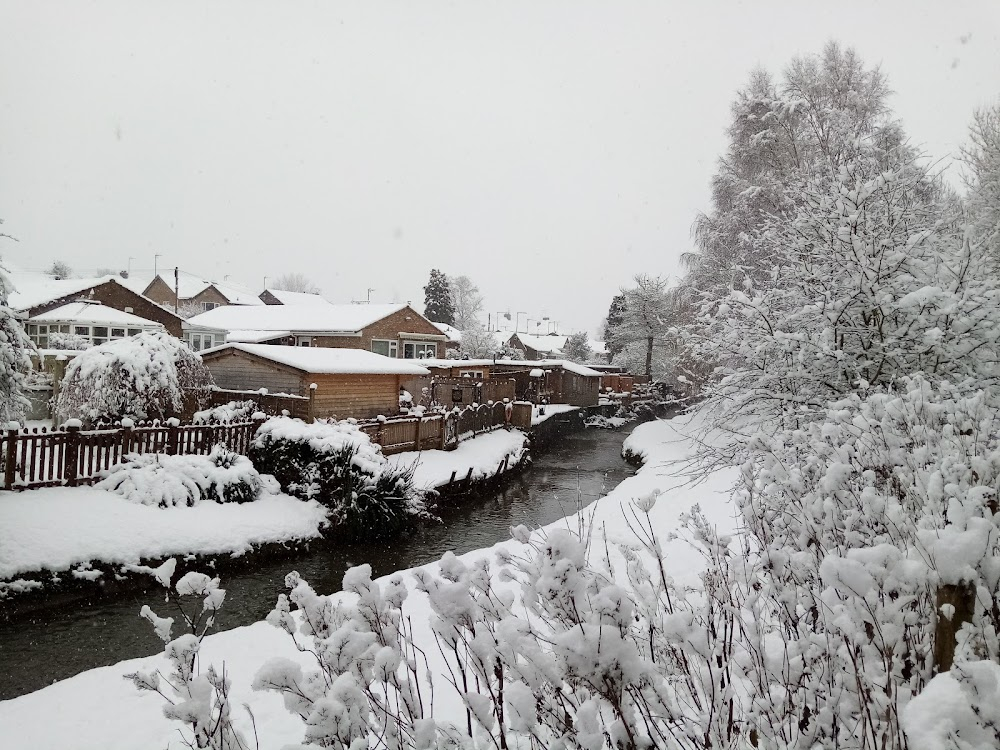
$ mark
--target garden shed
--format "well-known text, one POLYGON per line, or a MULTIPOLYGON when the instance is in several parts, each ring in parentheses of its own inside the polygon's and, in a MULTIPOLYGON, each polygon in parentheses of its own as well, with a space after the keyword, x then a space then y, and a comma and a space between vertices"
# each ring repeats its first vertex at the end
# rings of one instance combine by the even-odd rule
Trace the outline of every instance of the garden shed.
POLYGON ((265 387, 270 393, 283 393, 311 397, 311 416, 318 418, 333 417, 366 419, 381 415, 390 416, 398 413, 399 390, 402 383, 415 377, 429 375, 429 371, 413 362, 381 356, 365 350, 234 343, 203 352, 202 356, 218 387, 233 390, 258 390, 265 387))

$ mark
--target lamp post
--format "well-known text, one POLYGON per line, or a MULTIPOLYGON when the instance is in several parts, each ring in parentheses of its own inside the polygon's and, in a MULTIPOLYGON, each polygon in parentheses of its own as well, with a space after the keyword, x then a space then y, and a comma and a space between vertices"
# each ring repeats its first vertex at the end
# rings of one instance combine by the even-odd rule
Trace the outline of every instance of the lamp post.
POLYGON ((525 333, 529 332, 528 331, 527 326, 528 317, 527 319, 527 312, 521 311, 516 312, 515 327, 515 332, 519 332, 519 320, 521 315, 526 315, 526 326, 525 333))
POLYGON ((154 254, 154 279, 158 274, 158 264, 157 262, 160 257, 163 257, 159 254, 154 254))

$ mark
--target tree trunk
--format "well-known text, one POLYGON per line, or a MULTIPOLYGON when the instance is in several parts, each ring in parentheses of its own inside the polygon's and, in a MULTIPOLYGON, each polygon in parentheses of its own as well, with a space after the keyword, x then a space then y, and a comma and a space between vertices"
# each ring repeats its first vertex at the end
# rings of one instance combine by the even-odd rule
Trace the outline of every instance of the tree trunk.
POLYGON ((651 379, 651 370, 654 338, 651 336, 647 338, 647 347, 645 369, 645 375, 651 379))
POLYGON ((972 621, 975 609, 976 593, 974 584, 965 582, 957 585, 940 585, 937 590, 937 622, 934 645, 934 661, 935 673, 942 673, 950 670, 953 664, 956 645, 956 635, 963 624, 972 621), (955 608, 950 619, 941 612, 942 605, 950 605, 955 608))

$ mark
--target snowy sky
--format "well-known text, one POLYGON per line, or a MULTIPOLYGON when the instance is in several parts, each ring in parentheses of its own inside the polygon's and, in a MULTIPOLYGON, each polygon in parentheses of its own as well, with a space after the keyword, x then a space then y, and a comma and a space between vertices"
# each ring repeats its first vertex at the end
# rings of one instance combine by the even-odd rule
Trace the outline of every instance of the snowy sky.
POLYGON ((559 321, 560 331, 595 330, 616 291, 636 273, 678 275, 678 256, 690 248, 690 226, 697 211, 709 207, 708 181, 720 153, 733 95, 758 63, 778 72, 794 54, 818 52, 829 38, 857 48, 869 63, 881 62, 896 93, 891 101, 913 140, 935 157, 949 157, 960 143, 973 108, 1000 96, 1000 2, 737 2, 291 2, 0 2, 0 218, 20 242, 1 241, 0 253, 24 268, 41 269, 60 258, 80 271, 131 265, 173 267, 262 289, 264 277, 303 271, 334 301, 365 299, 421 303, 430 268, 472 277, 485 295, 488 309, 559 321))

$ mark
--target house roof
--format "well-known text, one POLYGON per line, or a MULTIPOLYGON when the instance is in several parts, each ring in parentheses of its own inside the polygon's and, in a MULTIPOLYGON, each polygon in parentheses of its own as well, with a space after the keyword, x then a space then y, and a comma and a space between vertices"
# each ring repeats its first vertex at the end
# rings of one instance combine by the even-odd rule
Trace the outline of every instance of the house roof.
POLYGON ((433 325, 442 331, 443 334, 447 336, 449 342, 461 342, 462 338, 462 333, 459 329, 447 324, 435 322, 432 321, 433 325))
POLYGON ((161 323, 154 321, 104 305, 99 302, 81 301, 68 303, 32 317, 28 319, 33 322, 62 321, 73 321, 82 323, 116 325, 127 327, 135 326, 163 328, 161 323))
POLYGON ((374 323, 406 308, 406 304, 331 304, 324 306, 280 305, 263 305, 257 306, 222 306, 189 318, 192 324, 234 331, 323 332, 336 332, 355 333, 374 323))
POLYGON ((284 305, 323 306, 333 304, 318 294, 297 292, 275 289, 267 289, 266 291, 284 305))
POLYGON ((248 330, 234 330, 228 332, 226 338, 227 342, 234 343, 257 343, 291 335, 291 331, 248 330))
POLYGON ((524 333, 518 333, 517 337, 523 345, 539 352, 550 353, 559 353, 565 345, 568 337, 556 335, 535 335, 524 333))
MULTIPOLYGON (((197 296, 210 286, 214 287, 233 305, 264 305, 263 301, 253 292, 247 288, 240 285, 224 282, 217 282, 205 279, 196 275, 181 271, 177 282, 178 298, 183 301, 197 296)), ((158 276, 170 290, 174 290, 175 282, 172 273, 166 275, 161 273, 155 275, 147 272, 132 272, 127 279, 120 279, 121 283, 137 293, 142 294, 158 276)))
POLYGON ((567 360, 548 359, 542 360, 476 359, 433 359, 429 358, 418 360, 422 365, 432 368, 460 368, 494 366, 534 368, 560 368, 568 372, 589 377, 599 377, 601 373, 586 366, 567 360))
POLYGON ((259 344, 231 343, 201 352, 202 356, 210 360, 213 356, 231 350, 241 351, 288 366, 306 373, 325 374, 376 374, 429 375, 429 370, 410 361, 387 357, 363 350, 320 347, 301 347, 259 344))
POLYGON ((15 310, 26 310, 66 296, 80 293, 111 280, 117 281, 117 277, 111 276, 83 279, 55 279, 45 273, 11 270, 7 273, 13 287, 8 297, 8 306, 15 310))

